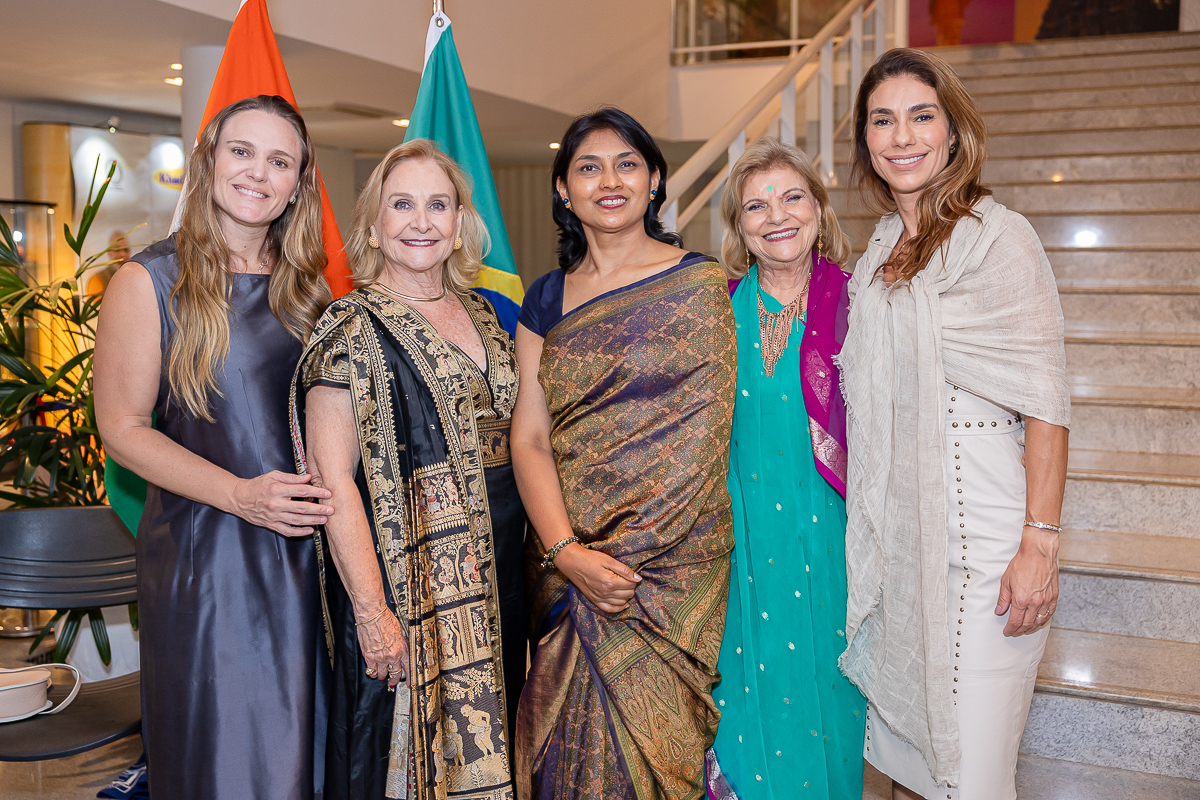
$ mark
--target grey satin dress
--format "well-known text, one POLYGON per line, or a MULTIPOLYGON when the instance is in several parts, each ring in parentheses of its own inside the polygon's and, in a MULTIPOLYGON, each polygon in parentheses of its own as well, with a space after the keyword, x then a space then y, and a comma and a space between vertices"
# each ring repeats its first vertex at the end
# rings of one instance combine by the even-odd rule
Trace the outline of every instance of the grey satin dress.
MULTIPOLYGON (((147 750, 151 796, 155 800, 309 800, 314 794, 314 747, 324 748, 324 701, 318 695, 321 644, 317 566, 312 538, 287 538, 216 509, 160 489, 151 481, 137 539, 144 740, 147 750)), ((171 399, 164 366, 174 325, 166 309, 179 266, 173 238, 156 243, 133 259, 149 270, 157 296, 164 368, 155 409, 157 429, 192 452, 245 479, 273 470, 295 473, 287 416, 289 384, 302 347, 272 314, 268 302, 269 275, 234 274, 229 354, 218 382, 222 395, 211 397, 213 423, 191 417, 171 399)))

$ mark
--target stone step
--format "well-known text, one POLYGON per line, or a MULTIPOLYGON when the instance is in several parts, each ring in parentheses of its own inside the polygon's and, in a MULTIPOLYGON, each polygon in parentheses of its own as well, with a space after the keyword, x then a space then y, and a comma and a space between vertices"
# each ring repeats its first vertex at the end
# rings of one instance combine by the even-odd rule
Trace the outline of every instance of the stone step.
POLYGON ((1130 452, 1200 456, 1200 410, 1192 409, 1073 404, 1071 419, 1071 446, 1083 449, 1106 449, 1130 452))
MULTIPOLYGON (((989 150, 983 176, 985 183, 1004 183, 1030 181, 1110 181, 1148 179, 1175 179, 1200 178, 1200 151, 1193 147, 1174 151, 1148 152, 1104 152, 1057 155, 1006 155, 989 150)), ((848 167, 837 175, 841 186, 848 186, 848 167)))
POLYGON ((1170 211, 1066 212, 1033 212, 1024 214, 1038 233, 1044 247, 1065 246, 1085 247, 1106 246, 1131 246, 1157 248, 1168 248, 1173 246, 1200 247, 1200 211, 1179 209, 1170 211))
POLYGON ((1059 559, 1061 573, 1123 579, 1134 579, 1200 586, 1200 540, 1174 536, 1065 528, 1061 536, 1059 559))
POLYGON ((1147 409, 1170 409, 1200 411, 1200 389, 1192 388, 1175 388, 1136 386, 1119 386, 1076 383, 1071 385, 1072 407, 1093 406, 1123 407, 1147 409))
POLYGON ((1053 623, 1056 627, 1093 632, 1161 639, 1200 644, 1200 616, 1194 612, 1200 605, 1200 540, 1158 535, 1065 529, 1061 535, 1059 600, 1053 623))
POLYGON ((1200 47, 1200 34, 1193 32, 1165 32, 1157 33, 1047 40, 1018 43, 1007 43, 929 48, 952 65, 984 63, 991 61, 1023 60, 1050 57, 1121 53, 1134 53, 1158 50, 1172 50, 1188 47, 1200 47))
POLYGON ((1179 125, 1131 129, 1107 127, 1073 131, 1002 132, 988 136, 987 151, 990 157, 1005 156, 1093 155, 1106 153, 1175 152, 1192 151, 1196 146, 1200 128, 1193 125, 1179 125))
MULTIPOLYGON (((1033 226, 1045 248, 1062 247, 1131 247, 1154 249, 1200 248, 1200 211, 1185 210, 1163 211, 1135 211, 1056 212, 1052 211, 1025 212, 1024 215, 1033 226)), ((856 252, 861 252, 878 222, 878 216, 848 213, 839 215, 839 223, 850 238, 856 252)))
MULTIPOLYGON (((1116 180, 1095 181, 1035 180, 989 183, 996 201, 1022 213, 1080 211, 1121 211, 1195 209, 1200 211, 1200 180, 1173 179, 1116 180)), ((867 208, 860 193, 856 189, 836 188, 829 191, 831 205, 839 216, 867 215, 867 208)))
POLYGON ((1105 72, 1152 67, 1177 66, 1190 66, 1200 64, 1200 47, 1183 43, 1173 48, 1113 53, 1096 52, 1017 58, 1005 58, 964 62, 952 65, 955 71, 969 87, 975 79, 1016 76, 1040 80, 1047 77, 1085 72, 1105 72))
POLYGON ((1200 209, 1200 180, 1172 179, 1168 180, 1088 181, 1030 181, 989 184, 997 201, 1022 213, 1061 211, 1130 211, 1143 210, 1200 209))
POLYGON ((1196 780, 1200 780, 1200 751, 1194 744, 1200 737, 1200 645, 1153 639, 1057 628, 1052 630, 1039 671, 1035 696, 1021 746, 1023 752, 1034 755, 1196 780))
MULTIPOLYGON (((1018 759, 1017 778, 1017 800, 1142 800, 1152 798, 1156 800, 1196 800, 1200 795, 1200 782, 1156 774, 1021 754, 1018 759)), ((864 796, 864 800, 884 800, 884 794, 864 796)), ((891 800, 890 791, 885 800, 891 800)))
POLYGON ((1062 520, 1064 527, 1089 530, 1154 534, 1169 531, 1172 536, 1200 540, 1200 456, 1151 454, 1071 448, 1062 520))
POLYGON ((1126 86, 1107 88, 1098 87, 1079 89, 1042 90, 1037 92, 1020 91, 984 93, 975 96, 976 105, 987 119, 994 112, 1045 109, 1106 108, 1153 104, 1174 104, 1200 101, 1200 84, 1188 83, 1169 83, 1165 84, 1132 87, 1126 86))
POLYGON ((971 78, 964 83, 973 97, 977 98, 987 94, 1020 91, 1050 91, 1072 89, 1129 87, 1184 83, 1193 83, 1200 79, 1200 66, 1181 65, 1177 66, 1149 66, 1102 71, 1063 72, 1044 75, 1010 75, 971 78))
POLYGON ((1142 284, 1200 288, 1200 249, 1156 250, 1145 250, 1137 248, 1074 248, 1047 248, 1047 254, 1060 285, 1075 283, 1079 284, 1128 286, 1142 284))
POLYGON ((1184 339, 1178 344, 1155 341, 1148 334, 1139 337, 1128 334, 1106 335, 1102 332, 1074 333, 1066 339, 1066 355, 1068 375, 1073 382, 1106 385, 1131 385, 1165 387, 1200 387, 1200 338, 1184 339))
POLYGON ((1172 287, 1149 287, 1160 291, 1149 292, 1140 286, 1121 293, 1108 286, 1105 291, 1073 290, 1068 286, 1068 291, 1060 292, 1060 300, 1065 320, 1070 327, 1102 327, 1111 331, 1200 333, 1200 294, 1193 286, 1176 290, 1172 287))

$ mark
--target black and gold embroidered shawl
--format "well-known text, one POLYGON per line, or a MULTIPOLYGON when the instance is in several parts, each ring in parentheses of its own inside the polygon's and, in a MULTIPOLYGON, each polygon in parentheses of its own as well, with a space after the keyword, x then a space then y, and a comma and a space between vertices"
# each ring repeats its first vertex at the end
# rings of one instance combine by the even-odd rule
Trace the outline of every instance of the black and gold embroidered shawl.
MULTIPOLYGON (((489 358, 486 373, 409 307, 368 289, 359 289, 334 302, 320 319, 293 379, 291 417, 298 471, 306 472, 303 423, 305 390, 319 384, 349 388, 357 421, 361 458, 359 484, 378 549, 389 603, 406 632, 410 655, 409 680, 397 688, 387 775, 387 798, 447 798, 499 800, 513 797, 505 722, 507 701, 504 690, 491 525, 484 471, 495 459, 508 459, 508 422, 518 385, 511 342, 485 301, 471 291, 460 296, 482 337, 489 358), (434 403, 417 402, 424 395, 434 403)), ((320 530, 316 538, 325 598, 325 549, 320 530)), ((332 653, 334 633, 326 606, 326 634, 332 653)))

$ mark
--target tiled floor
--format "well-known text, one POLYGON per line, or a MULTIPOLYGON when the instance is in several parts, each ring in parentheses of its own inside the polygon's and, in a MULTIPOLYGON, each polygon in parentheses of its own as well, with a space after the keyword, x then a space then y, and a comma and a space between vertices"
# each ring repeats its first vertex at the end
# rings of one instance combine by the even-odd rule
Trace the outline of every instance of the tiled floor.
POLYGON ((0 763, 0 796, 5 800, 82 800, 96 797, 97 792, 108 785, 119 773, 135 761, 143 750, 140 736, 134 736, 77 756, 51 761, 23 763, 0 763))

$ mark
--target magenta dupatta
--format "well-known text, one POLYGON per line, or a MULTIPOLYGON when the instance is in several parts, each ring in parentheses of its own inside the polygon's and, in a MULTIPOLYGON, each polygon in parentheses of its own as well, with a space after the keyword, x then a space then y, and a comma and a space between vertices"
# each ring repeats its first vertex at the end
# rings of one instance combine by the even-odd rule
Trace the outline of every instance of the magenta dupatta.
MULTIPOLYGON (((804 401, 808 416, 815 465, 824 478, 845 498, 846 491, 847 456, 846 451, 846 408, 840 389, 840 373, 832 358, 840 352, 846 335, 849 306, 848 293, 849 274, 814 252, 804 337, 801 346, 801 372, 804 401)), ((739 283, 741 279, 728 281, 731 296, 739 283)))

